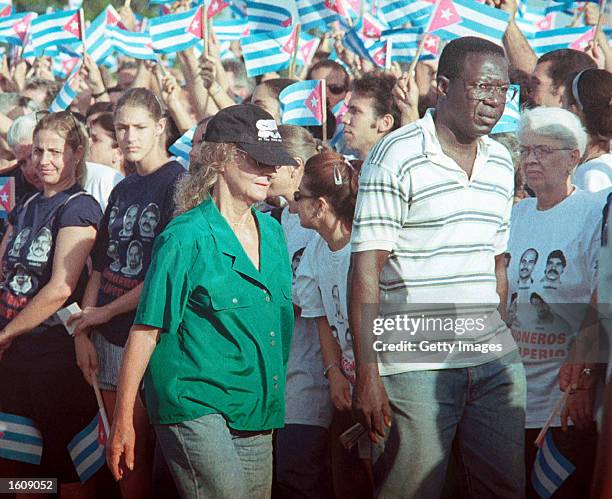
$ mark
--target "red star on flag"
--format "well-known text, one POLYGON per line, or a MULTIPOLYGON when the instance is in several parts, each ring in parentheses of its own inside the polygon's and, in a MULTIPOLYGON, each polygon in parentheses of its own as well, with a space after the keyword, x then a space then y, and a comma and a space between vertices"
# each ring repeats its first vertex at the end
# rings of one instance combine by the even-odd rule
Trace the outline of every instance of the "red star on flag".
POLYGON ((432 32, 460 22, 461 18, 458 13, 452 1, 453 0, 441 0, 437 8, 432 17, 428 31, 432 32))
POLYGON ((81 37, 80 27, 79 14, 77 11, 69 20, 64 26, 64 29, 72 34, 76 37, 80 39, 81 37))
POLYGON ((197 9, 197 10, 187 30, 191 34, 198 38, 202 38, 202 7, 197 9))
POLYGON ((209 19, 213 17, 225 9, 225 8, 229 6, 229 3, 223 0, 212 0, 212 1, 208 7, 207 11, 207 15, 209 19))
POLYGON ((372 58, 379 66, 383 67, 385 66, 387 49, 386 44, 385 44, 373 54, 372 58))
POLYGON ((434 55, 438 55, 441 41, 440 37, 432 34, 428 33, 425 40, 424 45, 424 50, 434 55))
POLYGON ((570 48, 573 49, 583 51, 587 48, 590 41, 594 39, 595 27, 581 36, 577 39, 571 44, 570 43, 570 48))
POLYGON ((322 87, 320 82, 313 90, 306 99, 304 104, 313 114, 313 115, 319 122, 323 123, 322 94, 322 87))
POLYGON ((6 4, 8 5, 0 5, 0 17, 5 17, 10 16, 12 12, 12 8, 10 4, 6 4))

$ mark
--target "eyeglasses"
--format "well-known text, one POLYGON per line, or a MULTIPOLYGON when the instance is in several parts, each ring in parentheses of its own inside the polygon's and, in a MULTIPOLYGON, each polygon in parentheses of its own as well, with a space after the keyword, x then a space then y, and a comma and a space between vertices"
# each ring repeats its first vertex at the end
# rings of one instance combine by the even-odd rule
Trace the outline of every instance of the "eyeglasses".
POLYGON ((333 85, 327 84, 327 89, 328 89, 330 93, 338 95, 344 92, 346 92, 346 86, 344 85, 333 85))
POLYGON ((303 194, 303 193, 298 190, 293 193, 293 198, 295 202, 297 202, 301 200, 301 199, 314 198, 317 196, 303 194))
POLYGON ((461 78, 456 78, 463 82, 464 88, 467 93, 468 98, 475 100, 484 100, 498 96, 504 99, 504 100, 508 98, 511 100, 516 96, 517 91, 516 87, 507 85, 497 86, 499 85, 492 85, 484 83, 471 83, 461 78))
POLYGON ((551 154, 556 151, 568 150, 572 150, 572 148, 552 148, 548 146, 523 146, 519 147, 519 152, 520 156, 524 159, 528 157, 532 151, 538 161, 542 160, 547 157, 551 154))

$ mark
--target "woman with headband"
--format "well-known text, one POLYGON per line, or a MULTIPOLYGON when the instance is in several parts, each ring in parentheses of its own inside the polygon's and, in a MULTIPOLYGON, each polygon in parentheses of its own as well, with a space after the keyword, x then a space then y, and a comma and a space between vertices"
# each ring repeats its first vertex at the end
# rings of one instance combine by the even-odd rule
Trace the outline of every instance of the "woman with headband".
POLYGON ((594 192, 603 190, 612 186, 612 155, 610 151, 610 142, 612 138, 612 72, 600 69, 589 69, 570 75, 567 81, 564 99, 564 107, 578 116, 588 132, 589 137, 586 150, 578 166, 574 171, 572 181, 580 189, 594 192))

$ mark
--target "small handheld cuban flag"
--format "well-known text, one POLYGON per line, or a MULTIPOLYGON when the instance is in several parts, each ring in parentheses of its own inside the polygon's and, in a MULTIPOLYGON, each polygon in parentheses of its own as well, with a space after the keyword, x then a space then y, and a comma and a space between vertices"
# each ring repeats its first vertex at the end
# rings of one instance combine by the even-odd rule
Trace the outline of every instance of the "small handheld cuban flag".
POLYGON ((549 499, 554 493, 562 484, 575 470, 575 466, 560 453, 554 444, 552 433, 548 431, 540 449, 538 450, 531 477, 531 482, 534 489, 542 499, 549 499))
POLYGON ((325 105, 323 101, 323 89, 321 80, 308 80, 299 82, 290 85, 280 92, 279 96, 281 119, 281 123, 301 126, 322 125, 325 114, 325 105))
POLYGON ((213 20, 212 27, 219 42, 238 40, 250 34, 250 29, 247 20, 243 18, 244 19, 236 19, 219 21, 213 20))
POLYGON ((76 88, 78 81, 76 77, 81 64, 76 64, 62 87, 49 107, 49 112, 59 112, 68 109, 72 102, 76 97, 78 93, 78 89, 76 88))
POLYGON ((169 151, 172 154, 177 157, 185 160, 189 160, 189 155, 191 151, 192 147, 192 142, 196 127, 194 127, 185 132, 181 137, 170 146, 169 151))
POLYGON ((26 12, 24 13, 20 13, 6 17, 0 17, 0 42, 4 42, 11 45, 16 45, 23 46, 32 20, 37 17, 37 14, 32 12, 26 12))
POLYGON ((197 44, 202 38, 202 6, 187 11, 161 17, 150 19, 149 26, 149 30, 154 50, 159 53, 171 53, 185 50, 197 44))
POLYGON ((97 64, 100 64, 113 53, 113 48, 112 43, 106 32, 107 27, 119 26, 123 27, 120 16, 116 10, 112 5, 108 5, 91 23, 86 30, 87 51, 97 64))
POLYGON ((255 34, 284 28, 292 25, 293 19, 297 17, 297 12, 294 8, 295 13, 291 11, 289 2, 283 2, 280 0, 247 0, 247 8, 248 22, 251 34, 255 34))
POLYGON ((135 32, 124 30, 117 26, 113 27, 107 27, 106 32, 115 50, 124 55, 138 59, 149 60, 156 60, 157 58, 153 50, 151 39, 148 33, 135 32))
POLYGON ((511 132, 515 132, 517 130, 520 120, 520 85, 510 85, 508 92, 506 95, 506 101, 504 111, 500 119, 491 131, 491 134, 511 132))
POLYGON ((413 26, 424 26, 427 22, 432 12, 434 2, 427 0, 381 0, 381 8, 382 14, 386 22, 393 28, 402 28, 405 24, 409 23, 413 26))
POLYGON ((105 448, 107 437, 101 414, 98 412, 91 422, 69 442, 67 447, 81 483, 85 482, 99 470, 105 463, 105 448))
POLYGON ((593 39, 595 31, 594 27, 586 26, 578 27, 561 28, 538 32, 529 41, 536 55, 540 56, 548 52, 559 49, 565 49, 569 48, 577 50, 584 51, 588 46, 589 41, 593 39))
POLYGON ((294 28, 289 27, 277 30, 273 32, 267 32, 242 38, 240 42, 248 76, 253 77, 270 72, 279 71, 285 69, 289 66, 295 45, 295 33, 294 28))
POLYGON ((336 12, 327 8, 324 0, 297 0, 296 3, 303 31, 308 31, 314 29, 319 29, 325 31, 328 29, 329 24, 337 20, 338 16, 336 12))
POLYGON ((31 21, 30 36, 32 47, 36 54, 41 54, 45 48, 60 45, 69 45, 81 42, 80 10, 70 10, 68 11, 60 11, 45 15, 39 16, 31 21))
POLYGON ((43 441, 42 436, 33 420, 21 416, 0 412, 0 458, 28 463, 36 465, 40 465, 43 449, 43 441))

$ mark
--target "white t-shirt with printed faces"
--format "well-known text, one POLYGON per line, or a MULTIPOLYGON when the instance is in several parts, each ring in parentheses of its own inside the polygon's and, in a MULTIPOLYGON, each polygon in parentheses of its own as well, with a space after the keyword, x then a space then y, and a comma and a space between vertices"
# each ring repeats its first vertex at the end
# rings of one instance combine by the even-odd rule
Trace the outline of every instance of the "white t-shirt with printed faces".
MULTIPOLYGON (((578 190, 551 209, 538 211, 536 198, 524 199, 515 206, 512 213, 508 254, 508 309, 513 334, 526 369, 527 379, 527 428, 542 427, 560 395, 558 380, 559 370, 567 356, 597 284, 597 261, 600 243, 602 196, 578 190)), ((560 425, 558 416, 553 424, 560 425)))
POLYGON ((299 304, 302 309, 302 317, 326 317, 332 329, 332 333, 340 345, 342 353, 342 369, 351 383, 355 381, 355 365, 352 336, 349 329, 347 299, 347 279, 350 262, 351 251, 350 244, 337 251, 331 251, 328 245, 318 234, 306 248, 298 273, 295 291, 299 299, 299 304))

